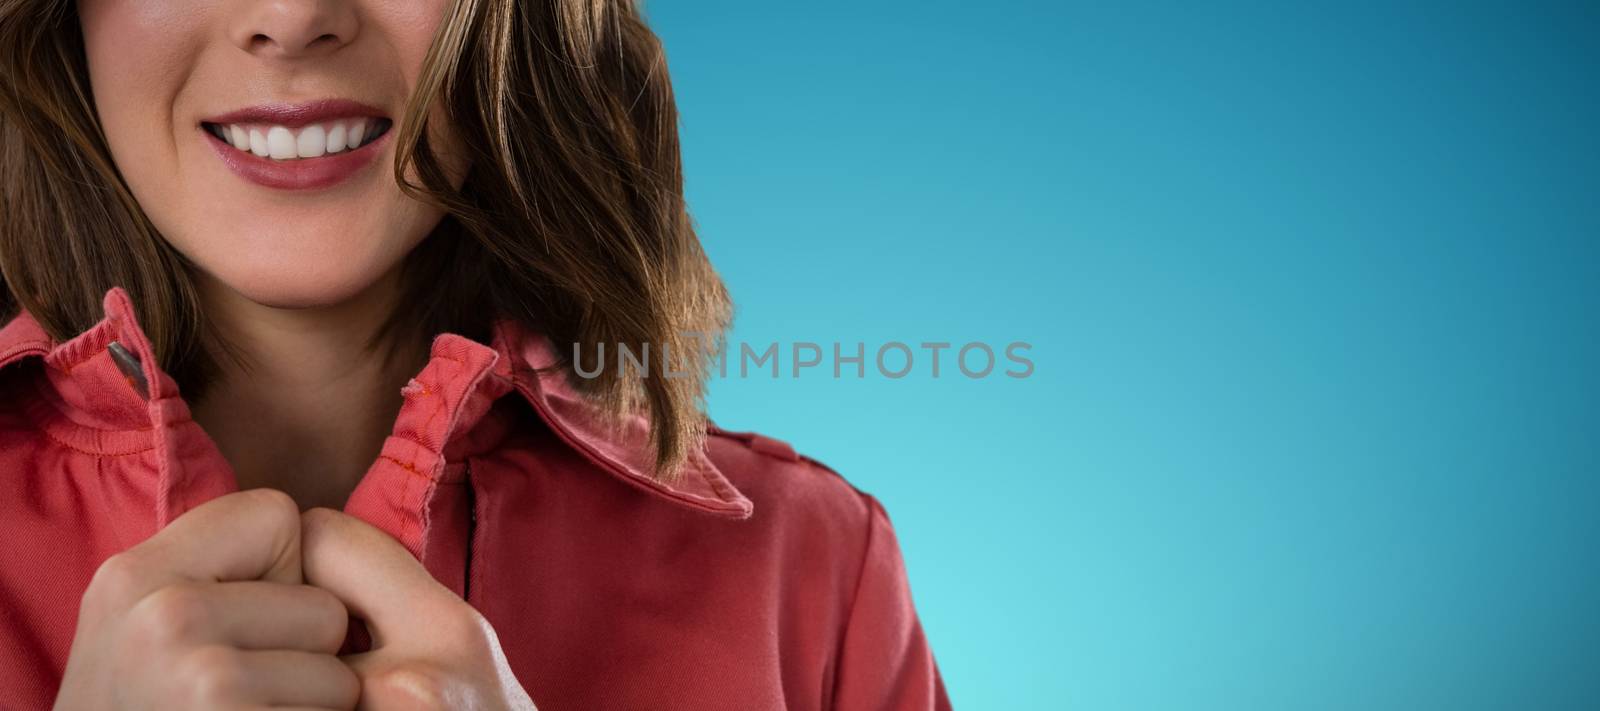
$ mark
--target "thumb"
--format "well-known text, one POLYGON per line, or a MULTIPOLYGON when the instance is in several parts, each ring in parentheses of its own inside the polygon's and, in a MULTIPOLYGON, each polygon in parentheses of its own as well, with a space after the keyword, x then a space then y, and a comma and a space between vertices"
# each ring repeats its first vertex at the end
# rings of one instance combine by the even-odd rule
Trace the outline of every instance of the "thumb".
POLYGON ((429 620, 428 610, 433 606, 460 602, 453 593, 434 579, 416 558, 391 536, 357 518, 329 509, 312 509, 302 514, 302 565, 306 583, 326 590, 343 602, 352 615, 367 622, 374 649, 405 638, 420 620, 429 620))
POLYGON ((185 578, 203 581, 245 581, 258 579, 287 584, 301 584, 302 523, 298 506, 286 493, 268 489, 255 489, 228 494, 205 503, 178 517, 139 547, 159 569, 170 570, 185 578))

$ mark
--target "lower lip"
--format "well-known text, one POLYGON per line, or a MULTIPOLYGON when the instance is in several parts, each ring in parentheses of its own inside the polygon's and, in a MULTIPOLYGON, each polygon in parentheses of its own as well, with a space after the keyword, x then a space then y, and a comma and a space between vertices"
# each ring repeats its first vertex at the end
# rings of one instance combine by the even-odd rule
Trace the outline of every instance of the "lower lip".
POLYGON ((223 141, 202 127, 200 131, 227 166, 246 180, 270 188, 288 190, 311 190, 331 187, 349 179, 373 162, 382 146, 386 143, 393 132, 392 128, 376 139, 355 149, 313 158, 277 160, 258 156, 248 151, 242 151, 223 141))

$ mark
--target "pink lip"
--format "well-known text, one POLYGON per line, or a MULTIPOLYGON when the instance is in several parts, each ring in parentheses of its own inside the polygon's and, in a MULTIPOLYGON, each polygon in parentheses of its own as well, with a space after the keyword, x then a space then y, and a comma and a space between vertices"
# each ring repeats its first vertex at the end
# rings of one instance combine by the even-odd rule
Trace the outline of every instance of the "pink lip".
MULTIPOLYGON (((242 151, 219 139, 201 126, 199 131, 229 168, 246 180, 270 188, 288 190, 307 190, 331 187, 350 178, 373 162, 393 133, 392 128, 374 140, 358 148, 315 158, 278 160, 258 156, 248 151, 242 151)), ((369 106, 348 100, 328 100, 301 104, 276 104, 251 107, 205 119, 203 123, 226 124, 264 123, 296 128, 322 120, 359 117, 386 118, 382 112, 369 106)))
POLYGON ((297 128, 312 123, 331 119, 364 117, 375 118, 389 118, 382 110, 364 103, 343 99, 330 99, 296 104, 279 103, 258 105, 203 119, 205 123, 224 124, 262 123, 281 125, 290 128, 297 128))

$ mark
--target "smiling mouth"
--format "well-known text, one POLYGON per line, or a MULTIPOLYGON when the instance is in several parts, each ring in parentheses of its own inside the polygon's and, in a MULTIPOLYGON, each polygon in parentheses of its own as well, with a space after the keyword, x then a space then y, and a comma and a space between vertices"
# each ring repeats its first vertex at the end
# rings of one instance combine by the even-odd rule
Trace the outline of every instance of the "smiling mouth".
POLYGON ((280 161, 294 161, 317 158, 352 151, 378 140, 392 127, 392 120, 378 117, 352 117, 345 119, 328 120, 295 127, 265 123, 218 123, 202 122, 200 127, 214 138, 238 151, 280 161))

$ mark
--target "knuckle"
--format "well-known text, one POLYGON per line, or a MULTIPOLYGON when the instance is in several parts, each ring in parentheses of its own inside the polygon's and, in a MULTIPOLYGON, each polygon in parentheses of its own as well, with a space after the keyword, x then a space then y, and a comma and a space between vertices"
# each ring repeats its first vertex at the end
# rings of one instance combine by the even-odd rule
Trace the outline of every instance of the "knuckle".
POLYGON ((491 654, 498 643, 492 627, 484 616, 469 604, 463 602, 453 603, 453 609, 443 617, 446 621, 443 632, 458 651, 477 657, 482 657, 491 654))
POLYGON ((141 600, 130 613, 137 629, 143 638, 151 642, 180 642, 200 639, 214 624, 212 609, 204 593, 198 586, 191 584, 175 584, 158 589, 141 600))
POLYGON ((333 524, 340 514, 332 509, 321 507, 316 507, 307 510, 299 515, 302 525, 308 528, 323 528, 333 524))
POLYGON ((213 707, 238 695, 245 684, 245 671, 242 658, 239 652, 230 648, 218 646, 198 647, 181 659, 176 670, 195 703, 202 707, 213 707))
POLYGON ((447 671, 432 664, 421 662, 414 662, 388 668, 367 681, 389 705, 404 708, 437 709, 450 708, 447 704, 450 698, 451 685, 447 671))
POLYGON ((277 489, 261 488, 241 492, 237 495, 247 498, 248 505, 253 508, 261 509, 272 521, 281 525, 298 527, 300 522, 300 511, 297 503, 286 493, 277 489))
POLYGON ((119 553, 108 558, 97 568, 87 589, 86 598, 92 598, 98 602, 110 604, 130 602, 141 593, 148 575, 145 564, 137 552, 130 550, 119 553))
POLYGON ((181 676, 194 701, 200 706, 213 706, 233 698, 242 686, 243 670, 235 652, 221 647, 204 647, 196 650, 186 657, 179 670, 181 676))
POLYGON ((474 606, 459 598, 454 598, 447 605, 446 613, 449 618, 462 626, 476 629, 486 623, 486 619, 474 606))

